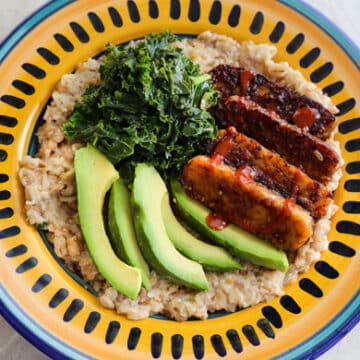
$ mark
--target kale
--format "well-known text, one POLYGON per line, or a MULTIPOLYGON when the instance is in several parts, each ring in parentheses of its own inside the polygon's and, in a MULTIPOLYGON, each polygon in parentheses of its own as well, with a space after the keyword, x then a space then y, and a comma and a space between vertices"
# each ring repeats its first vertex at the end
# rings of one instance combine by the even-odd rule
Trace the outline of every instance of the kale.
POLYGON ((142 40, 128 46, 121 46, 108 45, 104 64, 100 68, 101 80, 99 85, 89 85, 80 101, 76 103, 75 108, 70 118, 63 126, 65 136, 71 140, 79 140, 91 144, 107 156, 120 172, 129 187, 132 181, 136 164, 142 161, 155 166, 165 180, 180 173, 187 160, 203 151, 208 141, 216 135, 217 130, 214 118, 206 109, 216 104, 218 94, 214 89, 209 75, 201 73, 199 67, 183 54, 182 50, 171 45, 176 39, 175 35, 167 31, 157 34, 150 34, 142 40))

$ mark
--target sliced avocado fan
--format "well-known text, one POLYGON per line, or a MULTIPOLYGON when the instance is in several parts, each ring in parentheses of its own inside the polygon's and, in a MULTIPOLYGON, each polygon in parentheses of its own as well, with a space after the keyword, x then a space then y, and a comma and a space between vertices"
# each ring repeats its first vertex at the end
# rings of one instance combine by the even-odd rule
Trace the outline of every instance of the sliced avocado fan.
POLYGON ((131 207, 130 194, 120 176, 112 185, 108 207, 108 226, 109 236, 114 250, 119 258, 128 264, 137 268, 141 271, 142 283, 145 289, 149 290, 150 284, 149 268, 142 255, 137 242, 133 221, 132 211, 131 207))
POLYGON ((119 177, 118 173, 110 161, 100 152, 93 147, 89 145, 88 146, 77 150, 75 154, 75 169, 80 227, 90 254, 99 271, 106 280, 117 290, 132 299, 136 299, 141 287, 141 274, 139 270, 126 264, 119 259, 112 248, 106 233, 103 217, 103 207, 105 196, 115 180, 119 177))
POLYGON ((166 185, 154 167, 143 163, 137 165, 135 169, 135 177, 133 185, 132 200, 134 219, 136 234, 143 255, 150 266, 159 274, 168 278, 174 282, 200 290, 208 290, 209 286, 208 282, 202 267, 200 264, 185 257, 181 253, 177 251, 167 234, 161 210, 161 205, 163 197, 168 195, 166 185))

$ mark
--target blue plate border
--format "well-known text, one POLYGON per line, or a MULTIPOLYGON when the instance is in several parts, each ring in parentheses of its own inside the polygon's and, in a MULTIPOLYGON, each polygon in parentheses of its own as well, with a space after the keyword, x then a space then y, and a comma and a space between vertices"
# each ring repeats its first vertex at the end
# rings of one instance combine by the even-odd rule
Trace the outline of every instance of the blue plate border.
MULTIPOLYGON (((82 353, 57 339, 39 325, 20 308, 0 282, 0 313, 18 332, 40 350, 55 359, 72 359, 87 360, 92 359, 87 355, 82 353)), ((288 360, 299 359, 315 359, 330 348, 348 333, 360 320, 360 289, 356 294, 337 316, 310 338, 274 359, 288 360)), ((304 16, 328 34, 346 53, 359 70, 360 67, 360 54, 359 47, 343 32, 339 28, 310 5, 300 0, 277 0, 292 9, 304 16)), ((73 0, 54 0, 44 5, 18 25, 3 41, 0 45, 0 65, 14 47, 34 28, 45 19, 60 9, 75 1, 73 0)))

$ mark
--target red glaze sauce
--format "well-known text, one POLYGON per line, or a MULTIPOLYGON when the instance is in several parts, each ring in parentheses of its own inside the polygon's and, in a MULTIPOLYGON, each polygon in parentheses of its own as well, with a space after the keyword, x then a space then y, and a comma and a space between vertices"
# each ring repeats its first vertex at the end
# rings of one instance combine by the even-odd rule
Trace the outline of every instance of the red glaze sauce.
POLYGON ((281 211, 279 215, 268 225, 263 227, 264 231, 268 233, 270 233, 276 231, 279 227, 291 214, 291 213, 296 205, 296 203, 290 198, 286 198, 281 211))
POLYGON ((211 213, 207 215, 206 220, 207 225, 212 229, 218 231, 223 230, 227 225, 228 224, 226 220, 225 220, 215 213, 211 213))
POLYGON ((233 126, 229 126, 228 128, 227 126, 226 132, 229 134, 236 136, 238 133, 235 127, 233 126))
POLYGON ((241 70, 240 75, 240 80, 242 95, 246 95, 249 87, 249 84, 254 75, 253 74, 250 70, 241 70))
POLYGON ((296 125, 302 129, 307 128, 307 129, 311 127, 314 123, 316 120, 320 118, 320 115, 317 109, 311 108, 306 106, 300 108, 296 110, 292 117, 293 120, 296 125))
POLYGON ((237 182, 242 183, 240 184, 245 184, 254 180, 256 174, 254 170, 249 166, 247 166, 246 165, 238 168, 235 173, 236 178, 237 182))
POLYGON ((233 145, 233 136, 237 135, 238 134, 235 127, 231 126, 226 129, 227 133, 218 143, 214 149, 210 158, 210 164, 214 167, 220 165, 225 156, 226 156, 231 149, 233 145))
POLYGON ((293 183, 292 188, 291 195, 290 193, 290 198, 294 197, 297 193, 299 189, 299 185, 301 181, 304 176, 304 173, 302 171, 298 170, 297 170, 294 175, 293 183))
POLYGON ((252 233, 257 233, 263 230, 263 226, 255 224, 250 221, 246 219, 241 218, 237 216, 236 218, 236 222, 235 220, 234 223, 242 228, 247 231, 248 231, 252 233))
POLYGON ((221 164, 223 160, 223 156, 222 156, 218 154, 215 154, 211 156, 209 161, 211 166, 215 168, 221 164))
POLYGON ((227 135, 225 135, 219 142, 216 146, 213 152, 214 155, 219 155, 223 157, 225 157, 229 151, 230 151, 233 144, 233 139, 231 136, 227 135))

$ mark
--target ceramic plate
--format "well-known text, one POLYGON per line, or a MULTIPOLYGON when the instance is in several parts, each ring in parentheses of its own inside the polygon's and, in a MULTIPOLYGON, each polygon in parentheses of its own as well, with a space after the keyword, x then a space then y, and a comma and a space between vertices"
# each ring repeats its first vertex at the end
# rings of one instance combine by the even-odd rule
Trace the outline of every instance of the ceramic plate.
POLYGON ((85 1, 54 0, 25 21, 5 40, 0 50, 1 67, 0 73, 0 207, 1 311, 10 323, 36 346, 54 358, 85 359, 91 358, 144 359, 159 358, 205 359, 245 357, 249 359, 270 358, 290 359, 316 357, 343 336, 359 320, 360 228, 359 220, 360 206, 360 112, 356 105, 360 95, 359 52, 345 36, 318 13, 296 0, 220 1, 191 0, 85 1), (344 160, 343 177, 334 198, 340 208, 332 222, 329 250, 322 253, 321 259, 317 262, 291 286, 286 287, 284 296, 245 310, 200 321, 179 322, 155 318, 131 321, 101 307, 96 297, 84 287, 79 279, 69 274, 54 256, 51 248, 38 231, 26 223, 22 210, 24 198, 17 175, 19 158, 32 151, 33 134, 52 91, 62 74, 72 72, 76 64, 103 51, 106 43, 122 43, 167 28, 178 34, 197 34, 206 29, 226 34, 238 40, 251 39, 258 43, 267 42, 275 44, 278 49, 277 60, 285 60, 324 90, 338 107, 339 139, 344 160))

